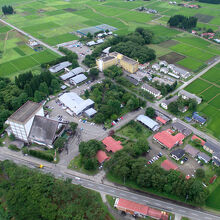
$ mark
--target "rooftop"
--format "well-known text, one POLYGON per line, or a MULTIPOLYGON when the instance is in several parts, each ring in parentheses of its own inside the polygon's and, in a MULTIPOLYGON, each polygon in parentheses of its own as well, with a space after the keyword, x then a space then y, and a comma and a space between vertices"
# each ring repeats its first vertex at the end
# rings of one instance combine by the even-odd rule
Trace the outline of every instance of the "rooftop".
POLYGON ((170 161, 170 160, 167 159, 165 160, 161 163, 161 167, 166 170, 169 171, 170 169, 177 170, 178 168, 178 166, 170 161))
POLYGON ((106 146, 106 150, 108 151, 112 151, 114 153, 124 148, 122 147, 124 146, 122 146, 120 141, 118 141, 114 140, 110 135, 109 137, 107 137, 104 139, 103 139, 102 143, 106 146))
POLYGON ((99 163, 103 163, 105 160, 109 159, 109 158, 104 151, 100 150, 99 150, 96 155, 96 157, 99 162, 99 163))
POLYGON ((38 103, 30 101, 28 101, 24 104, 7 119, 10 121, 14 121, 20 123, 24 123, 29 119, 34 116, 36 112, 42 108, 42 105, 38 103))
POLYGON ((104 62, 106 62, 110 60, 115 59, 115 57, 111 56, 107 56, 100 59, 104 62))
POLYGON ((74 84, 78 84, 86 80, 87 78, 84 74, 81 74, 77 75, 71 78, 70 81, 74 82, 74 84))
POLYGON ((197 149, 188 144, 184 147, 185 152, 189 153, 192 157, 196 157, 197 155, 200 151, 197 149))
POLYGON ((166 124, 167 121, 162 118, 163 117, 157 116, 156 119, 158 121, 162 123, 162 124, 166 124))
POLYGON ((172 127, 176 130, 177 130, 182 133, 186 136, 189 136, 192 132, 193 131, 182 124, 178 122, 176 122, 172 124, 172 127))
POLYGON ((139 64, 137 63, 139 62, 133 59, 123 55, 122 60, 133 65, 135 64, 139 64))
POLYGON ((205 141, 195 135, 193 135, 191 139, 194 140, 199 140, 200 141, 202 146, 206 145, 205 144, 205 141))
POLYGON ((202 152, 199 152, 198 155, 199 158, 203 159, 208 162, 211 160, 211 157, 210 157, 206 154, 202 152))
POLYGON ((177 149, 173 151, 172 150, 171 155, 173 155, 180 159, 181 158, 184 156, 185 152, 185 150, 181 149, 177 149))
POLYGON ((149 128, 154 131, 158 130, 160 126, 159 125, 158 123, 147 116, 143 115, 139 115, 137 118, 137 120, 144 124, 145 125, 149 128))
POLYGON ((39 116, 35 116, 31 129, 29 136, 30 139, 41 143, 44 143, 48 145, 52 145, 55 137, 56 131, 57 131, 59 122, 45 117, 39 116))
POLYGON ((177 94, 176 96, 174 96, 171 98, 167 100, 165 100, 162 102, 168 106, 170 103, 177 101, 178 97, 177 94))
POLYGON ((201 103, 202 99, 194 94, 187 92, 189 91, 182 90, 180 92, 179 90, 179 95, 182 95, 187 97, 191 99, 196 99, 196 100, 198 104, 201 103))
POLYGON ((89 109, 85 111, 85 114, 89 115, 87 116, 92 116, 98 112, 94 109, 93 108, 89 108, 89 109))
POLYGON ((182 133, 179 133, 174 136, 170 133, 170 129, 166 129, 168 130, 165 130, 161 132, 159 132, 152 137, 155 139, 165 146, 169 149, 173 148, 174 146, 178 144, 182 144, 182 142, 185 137, 182 133))
POLYGON ((192 116, 192 119, 202 124, 204 124, 206 121, 206 119, 198 114, 199 113, 194 112, 192 116))
POLYGON ((142 89, 144 89, 149 91, 153 93, 153 94, 160 95, 161 92, 155 88, 146 83, 145 82, 142 86, 142 89))
POLYGON ((52 73, 56 73, 67 67, 68 67, 72 64, 68 61, 66 61, 61 63, 60 63, 53 66, 49 68, 49 71, 52 73))
POLYGON ((212 150, 212 151, 218 153, 216 152, 220 152, 220 146, 213 143, 214 142, 208 141, 205 143, 205 146, 212 150))

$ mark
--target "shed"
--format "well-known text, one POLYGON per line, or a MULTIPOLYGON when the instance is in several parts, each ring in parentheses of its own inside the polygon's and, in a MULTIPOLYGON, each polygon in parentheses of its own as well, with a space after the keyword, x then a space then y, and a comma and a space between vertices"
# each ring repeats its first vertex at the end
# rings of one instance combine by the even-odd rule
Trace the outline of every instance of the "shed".
POLYGON ((140 115, 137 117, 137 121, 141 122, 143 124, 153 131, 157 131, 160 127, 160 125, 155 121, 148 117, 144 115, 140 115))

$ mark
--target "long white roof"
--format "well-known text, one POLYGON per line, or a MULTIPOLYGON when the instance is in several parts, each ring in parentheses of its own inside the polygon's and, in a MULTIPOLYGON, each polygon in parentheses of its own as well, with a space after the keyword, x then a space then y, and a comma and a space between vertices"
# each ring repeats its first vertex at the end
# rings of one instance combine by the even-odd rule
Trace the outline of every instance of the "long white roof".
POLYGON ((53 66, 49 68, 49 71, 52 73, 56 73, 67 67, 71 65, 72 64, 68 61, 66 61, 61 63, 60 63, 53 66))
POLYGON ((75 84, 81 83, 82 82, 88 78, 83 74, 78 74, 80 75, 75 76, 70 79, 70 83, 73 82, 75 84))
POLYGON ((144 115, 139 115, 137 118, 137 120, 144 124, 145 125, 152 130, 155 131, 160 127, 158 123, 150 118, 144 115))
POLYGON ((75 93, 73 92, 68 92, 70 93, 65 93, 59 97, 59 100, 67 107, 77 115, 81 113, 87 108, 94 104, 94 103, 95 102, 90 99, 85 100, 83 99, 75 93))

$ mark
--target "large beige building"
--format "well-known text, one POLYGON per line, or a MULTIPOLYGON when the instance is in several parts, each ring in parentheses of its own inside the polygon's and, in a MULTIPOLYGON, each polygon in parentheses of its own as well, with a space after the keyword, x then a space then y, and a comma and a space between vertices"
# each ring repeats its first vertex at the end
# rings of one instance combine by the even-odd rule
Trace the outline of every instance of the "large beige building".
POLYGON ((23 141, 28 142, 28 138, 31 128, 34 118, 36 115, 40 116, 44 116, 43 106, 41 104, 29 101, 28 101, 23 105, 7 119, 7 124, 9 124, 11 133, 15 135, 15 137, 23 141))
POLYGON ((132 74, 136 72, 138 69, 138 65, 139 65, 138 61, 136 61, 128 57, 116 52, 112 52, 107 56, 96 60, 96 63, 100 71, 102 71, 113 65, 119 65, 126 71, 132 74))

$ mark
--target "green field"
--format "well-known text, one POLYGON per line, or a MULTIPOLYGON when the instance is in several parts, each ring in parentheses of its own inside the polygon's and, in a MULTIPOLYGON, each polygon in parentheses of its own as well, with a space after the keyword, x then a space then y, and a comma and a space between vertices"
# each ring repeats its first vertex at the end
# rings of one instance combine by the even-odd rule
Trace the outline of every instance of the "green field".
POLYGON ((220 66, 219 64, 214 67, 201 76, 201 78, 196 80, 186 87, 186 90, 199 96, 203 98, 203 104, 200 105, 198 110, 208 119, 206 127, 211 134, 216 137, 220 139, 220 132, 219 128, 220 122, 220 66))
POLYGON ((220 185, 211 193, 206 202, 206 206, 208 206, 209 207, 217 210, 220 211, 220 185))

